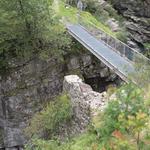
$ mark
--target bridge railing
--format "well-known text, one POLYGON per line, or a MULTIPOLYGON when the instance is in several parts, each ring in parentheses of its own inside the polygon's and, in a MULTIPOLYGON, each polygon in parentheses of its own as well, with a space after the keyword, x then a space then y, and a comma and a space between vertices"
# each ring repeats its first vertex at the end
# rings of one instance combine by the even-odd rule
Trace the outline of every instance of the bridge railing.
POLYGON ((150 66, 150 59, 149 59, 139 52, 134 49, 130 47, 129 46, 118 39, 107 33, 105 31, 98 27, 96 25, 89 21, 90 22, 85 21, 87 22, 84 21, 84 17, 83 19, 80 15, 79 24, 82 26, 95 37, 99 40, 100 40, 106 45, 116 52, 118 53, 123 57, 129 61, 133 62, 134 63, 138 63, 142 62, 144 64, 149 64, 150 66))
MULTIPOLYGON (((129 61, 138 64, 136 63, 141 63, 145 65, 147 64, 150 65, 150 59, 149 59, 143 55, 143 54, 132 48, 115 37, 105 32, 104 30, 97 26, 93 23, 89 21, 83 17, 81 12, 78 12, 77 16, 77 20, 78 20, 77 24, 80 24, 82 26, 96 38, 101 41, 113 50, 118 53, 123 57, 129 61)), ((65 17, 66 24, 71 23, 71 18, 67 18, 65 17)), ((61 3, 63 3, 69 7, 72 7, 63 2, 61 3)))

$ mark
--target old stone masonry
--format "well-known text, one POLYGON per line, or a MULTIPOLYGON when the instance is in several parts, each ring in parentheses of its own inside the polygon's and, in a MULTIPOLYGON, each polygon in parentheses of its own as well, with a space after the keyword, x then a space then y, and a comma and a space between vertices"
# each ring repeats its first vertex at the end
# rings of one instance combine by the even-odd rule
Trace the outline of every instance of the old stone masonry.
POLYGON ((89 85, 84 83, 81 78, 80 78, 76 75, 70 75, 64 77, 63 87, 63 91, 67 93, 71 100, 71 102, 73 113, 73 117, 69 125, 66 125, 62 126, 61 133, 63 133, 59 135, 61 140, 64 136, 69 136, 84 132, 86 128, 89 124, 91 120, 91 119, 95 114, 98 111, 102 111, 105 107, 107 103, 107 97, 106 92, 100 93, 93 91, 93 89, 89 85))

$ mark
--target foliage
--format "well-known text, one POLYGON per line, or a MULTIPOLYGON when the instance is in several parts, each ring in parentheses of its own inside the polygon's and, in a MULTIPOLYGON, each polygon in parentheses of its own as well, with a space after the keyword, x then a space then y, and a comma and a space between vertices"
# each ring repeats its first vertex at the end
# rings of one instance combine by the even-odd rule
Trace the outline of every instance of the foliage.
POLYGON ((109 4, 104 6, 105 5, 103 5, 97 0, 84 0, 83 2, 87 4, 85 4, 86 6, 86 10, 90 12, 92 14, 98 18, 99 17, 103 16, 103 14, 107 12, 108 14, 105 19, 108 20, 110 18, 114 18, 120 22, 120 23, 123 22, 123 17, 119 15, 115 9, 109 4))
POLYGON ((107 22, 110 18, 114 18, 117 22, 118 20, 119 28, 120 26, 120 31, 117 32, 116 37, 121 40, 121 41, 126 42, 127 38, 127 32, 123 23, 124 23, 124 20, 122 16, 118 14, 116 10, 110 5, 101 5, 101 3, 97 0, 85 0, 82 2, 86 3, 86 8, 85 10, 89 12, 100 22, 104 25, 107 26, 107 22))
POLYGON ((143 92, 133 84, 127 84, 120 88, 117 93, 117 99, 110 102, 104 113, 101 117, 101 122, 100 126, 97 130, 99 134, 101 143, 105 143, 103 144, 106 149, 112 149, 112 148, 120 150, 127 149, 133 149, 135 150, 136 148, 140 150, 142 148, 144 149, 147 145, 145 140, 145 136, 144 132, 149 130, 149 123, 150 119, 149 114, 149 109, 150 108, 145 105, 143 92), (134 142, 131 141, 136 141, 136 145, 134 142), (121 149, 120 146, 124 146, 121 149))
POLYGON ((27 127, 25 131, 26 135, 30 137, 34 136, 38 137, 38 136, 43 133, 47 134, 45 136, 50 138, 52 136, 56 133, 58 129, 61 124, 66 122, 67 120, 68 122, 72 115, 71 107, 69 98, 66 94, 62 94, 64 95, 59 96, 53 101, 52 101, 40 112, 35 114, 33 118, 32 118, 30 123, 28 127, 27 127))
POLYGON ((119 1, 119 0, 107 0, 114 5, 115 5, 120 2, 119 1))
POLYGON ((122 31, 117 33, 116 36, 118 39, 125 43, 127 42, 128 33, 125 28, 122 28, 122 31))
POLYGON ((134 64, 135 70, 135 71, 129 75, 132 81, 135 81, 138 86, 143 89, 147 91, 148 87, 149 89, 150 77, 149 79, 150 75, 150 61, 141 55, 138 55, 134 57, 135 65, 134 64))
POLYGON ((51 55, 60 54, 60 49, 62 53, 63 51, 63 47, 65 50, 65 48, 70 42, 69 37, 65 34, 63 26, 59 24, 59 18, 54 17, 53 9, 51 8, 52 6, 52 0, 43 0, 39 1, 35 0, 25 0, 27 1, 19 0, 13 0, 10 4, 10 0, 6 0, 4 1, 0 1, 0 37, 0 68, 7 68, 9 60, 13 58, 27 58, 32 56, 35 55, 40 52, 40 53, 51 54, 51 55))
POLYGON ((40 139, 33 139, 32 142, 31 146, 30 144, 29 144, 25 146, 25 150, 34 150, 32 149, 37 150, 58 150, 58 146, 59 148, 58 144, 59 144, 57 141, 53 140, 48 141, 40 139))
POLYGON ((126 43, 127 41, 128 32, 127 32, 125 27, 123 23, 124 22, 123 18, 119 15, 117 13, 114 8, 110 5, 105 6, 105 8, 103 8, 97 0, 92 0, 94 1, 88 0, 86 0, 82 2, 85 4, 86 4, 86 9, 80 14, 80 18, 78 20, 77 17, 78 11, 76 8, 72 7, 65 7, 64 3, 60 3, 60 5, 59 14, 57 10, 57 13, 64 18, 65 17, 67 21, 75 23, 80 22, 83 26, 83 24, 87 27, 95 27, 92 29, 101 29, 107 33, 111 36, 115 37, 122 41, 126 43), (111 30, 109 27, 107 21, 111 18, 115 18, 118 22, 120 26, 119 29, 120 27, 119 31, 115 32, 111 31, 111 30))
POLYGON ((116 92, 117 88, 117 87, 113 85, 109 85, 107 88, 107 95, 110 96, 111 96, 116 92))
POLYGON ((150 43, 144 43, 144 47, 146 51, 145 53, 146 57, 150 58, 150 43))
POLYGON ((150 43, 144 43, 144 45, 146 49, 150 49, 150 43))
POLYGON ((111 31, 111 30, 107 25, 102 22, 100 21, 102 20, 97 20, 97 18, 87 11, 83 11, 81 14, 80 20, 79 20, 78 20, 77 16, 78 10, 76 8, 72 7, 71 6, 66 8, 65 4, 62 2, 60 2, 59 5, 59 11, 55 11, 59 17, 64 19, 63 22, 67 21, 75 23, 79 22, 77 21, 81 21, 80 22, 82 25, 82 21, 88 25, 93 24, 94 26, 103 30, 110 35, 116 37, 117 33, 111 31))
MULTIPOLYGON (((34 139, 32 142, 32 143, 34 146, 34 150, 96 150, 97 146, 98 148, 98 143, 96 142, 98 142, 96 138, 96 135, 92 133, 88 133, 90 132, 86 133, 85 133, 68 141, 65 141, 65 143, 60 143, 59 141, 53 140, 46 141, 41 139, 34 139)), ((32 145, 27 145, 26 148, 26 150, 30 150, 32 149, 32 145)))

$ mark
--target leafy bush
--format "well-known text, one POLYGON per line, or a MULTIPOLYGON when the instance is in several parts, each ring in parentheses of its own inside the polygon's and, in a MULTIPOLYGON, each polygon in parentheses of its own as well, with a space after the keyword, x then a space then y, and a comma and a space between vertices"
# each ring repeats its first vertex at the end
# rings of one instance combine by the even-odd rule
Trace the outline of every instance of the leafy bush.
POLYGON ((143 44, 146 51, 145 52, 145 56, 149 58, 150 58, 150 43, 145 43, 143 44))
POLYGON ((31 146, 30 144, 29 144, 25 146, 25 150, 58 150, 58 147, 57 149, 58 145, 58 142, 56 141, 52 141, 54 140, 49 141, 38 139, 33 139, 32 142, 31 146))
POLYGON ((128 33, 124 27, 122 30, 122 31, 117 33, 116 37, 120 40, 125 43, 127 42, 128 33))
POLYGON ((87 132, 89 133, 85 133, 81 135, 79 135, 79 136, 69 140, 70 141, 66 141, 63 143, 58 142, 60 141, 55 140, 51 140, 47 141, 40 139, 36 139, 32 140, 32 144, 26 146, 26 150, 33 150, 31 149, 36 150, 96 150, 98 147, 98 142, 96 138, 96 135, 92 133, 91 133, 87 132), (33 147, 34 144, 34 149, 33 147))
POLYGON ((111 101, 106 109, 104 113, 101 117, 101 123, 99 128, 98 131, 100 138, 100 142, 103 143, 104 147, 107 149, 112 149, 112 148, 120 150, 127 149, 138 149, 145 148, 147 144, 145 139, 146 135, 144 134, 145 130, 147 132, 149 129, 148 125, 150 120, 149 113, 149 107, 146 106, 145 103, 143 92, 133 84, 128 84, 126 85, 125 85, 119 89, 116 95, 117 96, 116 100, 111 101), (136 141, 136 145, 135 142, 132 142, 133 140, 136 141))
POLYGON ((31 137, 34 136, 38 137, 39 135, 44 133, 46 134, 45 136, 49 137, 49 138, 56 133, 59 126, 63 123, 64 123, 70 119, 72 115, 72 111, 69 97, 65 94, 59 96, 53 101, 52 101, 40 112, 36 114, 35 115, 31 120, 30 125, 26 128, 25 132, 27 136, 31 137))
POLYGON ((118 20, 119 28, 120 26, 120 31, 117 32, 117 39, 118 37, 121 41, 126 42, 127 40, 127 31, 125 31, 124 20, 124 18, 120 15, 118 13, 110 4, 104 6, 103 4, 102 6, 98 0, 85 0, 82 2, 86 3, 86 10, 92 14, 94 16, 95 16, 98 21, 102 23, 106 26, 107 26, 107 22, 110 18, 114 18, 117 22, 118 20))
POLYGON ((129 75, 131 79, 131 80, 135 81, 137 85, 141 88, 145 90, 145 94, 147 94, 147 88, 148 90, 150 86, 149 82, 150 84, 150 61, 149 61, 143 57, 142 57, 139 55, 135 55, 134 58, 135 64, 134 62, 135 71, 129 75))
POLYGON ((64 31, 65 31, 62 25, 60 25, 59 18, 54 17, 54 12, 52 8, 53 0, 44 0, 40 1, 34 0, 15 0, 11 2, 8 0, 0 1, 0 15, 1 13, 0 22, 0 71, 5 70, 10 67, 9 63, 11 59, 15 58, 20 59, 24 58, 27 59, 38 53, 45 53, 40 55, 43 56, 44 54, 53 55, 57 55, 63 52, 70 43, 70 39, 64 31))

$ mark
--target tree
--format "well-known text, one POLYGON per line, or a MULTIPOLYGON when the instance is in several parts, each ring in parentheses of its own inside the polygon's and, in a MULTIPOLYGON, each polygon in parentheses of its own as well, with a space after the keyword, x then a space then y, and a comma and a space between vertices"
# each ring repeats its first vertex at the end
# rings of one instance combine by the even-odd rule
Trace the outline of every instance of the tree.
POLYGON ((149 149, 150 145, 148 144, 147 143, 146 138, 149 139, 149 123, 150 119, 149 114, 149 107, 145 102, 143 91, 132 84, 127 84, 122 87, 117 91, 116 96, 116 100, 110 101, 108 106, 105 110, 103 115, 102 115, 100 128, 98 130, 98 134, 99 132, 101 142, 104 143, 105 141, 105 147, 114 149, 119 150, 127 149, 131 149, 135 150, 136 149, 140 150, 145 148, 145 150, 149 149), (132 141, 137 141, 135 145, 135 142, 132 141))
POLYGON ((63 27, 59 24, 59 18, 54 17, 53 11, 51 7, 52 3, 52 0, 39 0, 41 1, 33 0, 14 0, 10 2, 9 0, 3 0, 1 1, 0 2, 0 38, 0 69, 4 68, 8 68, 8 61, 13 58, 22 58, 30 57, 40 52, 40 53, 44 51, 44 52, 48 54, 53 53, 56 51, 60 53, 61 52, 57 50, 63 49, 62 48, 70 42, 68 36, 63 32, 65 31, 63 27))

